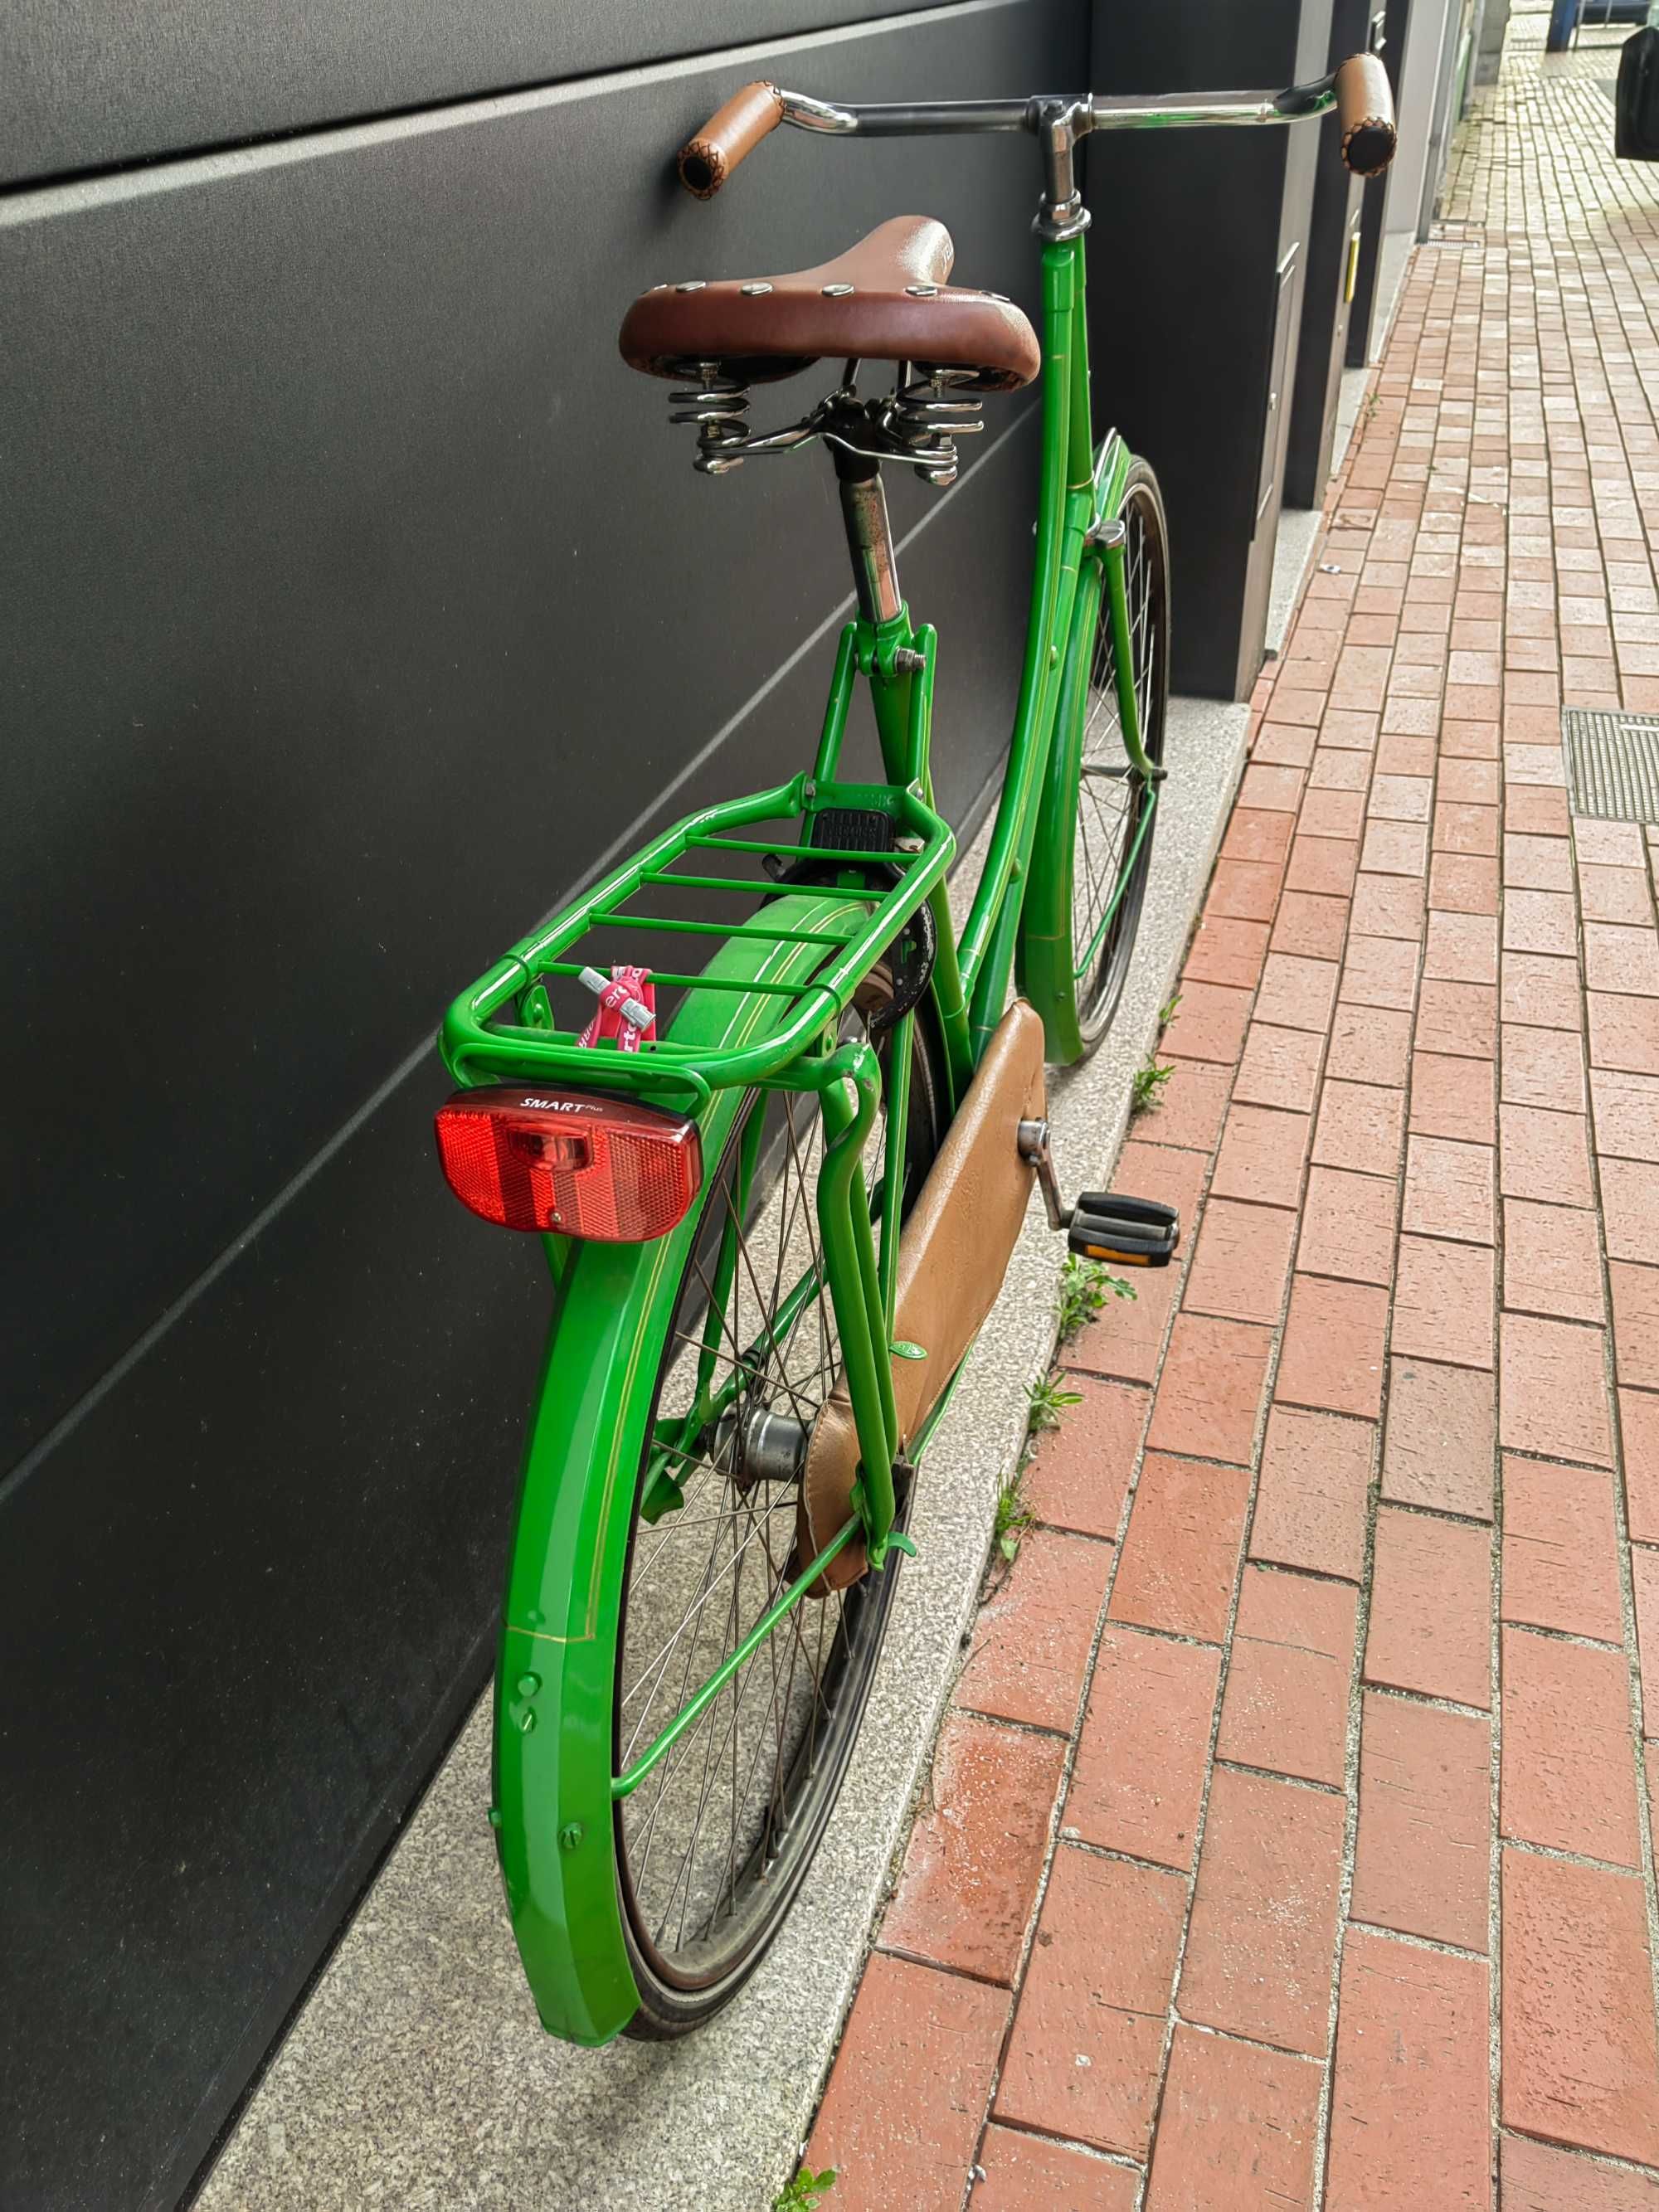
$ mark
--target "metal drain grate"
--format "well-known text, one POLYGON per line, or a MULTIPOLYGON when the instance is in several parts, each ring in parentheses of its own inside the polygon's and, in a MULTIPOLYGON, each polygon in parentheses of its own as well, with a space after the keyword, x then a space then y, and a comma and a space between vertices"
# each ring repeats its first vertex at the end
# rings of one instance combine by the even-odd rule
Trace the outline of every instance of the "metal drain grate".
POLYGON ((1659 716, 1565 708, 1562 720, 1572 812, 1582 816, 1644 823, 1659 823, 1659 716))

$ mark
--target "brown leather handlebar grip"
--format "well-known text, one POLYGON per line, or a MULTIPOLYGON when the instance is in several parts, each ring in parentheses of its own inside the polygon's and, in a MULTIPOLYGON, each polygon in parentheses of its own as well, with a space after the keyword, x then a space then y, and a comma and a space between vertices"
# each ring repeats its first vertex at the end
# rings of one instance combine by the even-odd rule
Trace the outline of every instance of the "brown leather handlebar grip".
POLYGON ((1343 161, 1352 172, 1364 178, 1380 174, 1394 158, 1397 137, 1392 90, 1382 62, 1375 53, 1356 54, 1342 63, 1334 73, 1334 89, 1341 132, 1340 147, 1343 161))
POLYGON ((783 120, 783 106, 776 88, 763 81, 747 84, 730 98, 680 151, 677 161, 682 183, 692 195, 707 200, 718 191, 740 161, 783 120))

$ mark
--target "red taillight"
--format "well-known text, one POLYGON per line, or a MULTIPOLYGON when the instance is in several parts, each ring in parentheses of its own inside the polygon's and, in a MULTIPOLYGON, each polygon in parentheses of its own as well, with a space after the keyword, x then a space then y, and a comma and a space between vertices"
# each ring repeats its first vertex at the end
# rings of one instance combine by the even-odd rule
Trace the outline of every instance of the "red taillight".
POLYGON ((510 1228, 551 1231, 595 1241, 641 1242, 663 1235, 682 1220, 702 1182, 701 1146, 696 1122, 643 1105, 607 1097, 551 1095, 514 1086, 495 1086, 456 1094, 435 1115, 437 1141, 446 1178, 463 1203, 485 1220, 510 1228))

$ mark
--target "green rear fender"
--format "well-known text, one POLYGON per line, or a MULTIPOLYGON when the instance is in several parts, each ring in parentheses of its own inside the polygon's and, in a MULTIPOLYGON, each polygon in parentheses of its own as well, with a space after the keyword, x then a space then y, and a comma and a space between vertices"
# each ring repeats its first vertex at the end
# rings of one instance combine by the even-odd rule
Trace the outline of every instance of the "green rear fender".
MULTIPOLYGON (((508 1575, 496 1679, 494 1824, 514 1936, 541 2019, 548 2030, 580 2044, 604 2045, 625 2027, 640 2002, 627 1963, 621 1924, 612 1823, 612 1706, 620 1598, 633 1504, 663 1344, 702 1209, 701 1202, 672 1235, 644 1245, 575 1244, 561 1279, 527 1445, 508 1575)), ((724 991, 689 994, 672 1026, 675 1042, 726 1047, 759 1039, 786 1000, 724 991)), ((800 981, 824 959, 823 945, 735 940, 723 945, 703 972, 757 981, 800 981)), ((805 894, 790 894, 766 909, 782 927, 854 933, 863 907, 805 894)), ((746 1094, 717 1091, 701 1118, 705 1177, 713 1177, 746 1094)))

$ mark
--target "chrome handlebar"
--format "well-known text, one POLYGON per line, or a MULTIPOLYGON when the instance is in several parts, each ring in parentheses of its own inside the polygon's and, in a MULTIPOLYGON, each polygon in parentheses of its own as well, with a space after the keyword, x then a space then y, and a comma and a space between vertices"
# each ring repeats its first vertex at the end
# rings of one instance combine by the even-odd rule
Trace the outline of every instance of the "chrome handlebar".
POLYGON ((1138 95, 1038 96, 1026 100, 853 105, 827 101, 762 82, 743 88, 680 152, 682 181, 698 197, 710 197, 760 140, 781 124, 829 135, 876 137, 1029 131, 1039 138, 1044 151, 1048 185, 1038 227, 1048 237, 1071 236, 1087 223, 1072 170, 1076 142, 1095 131, 1291 124, 1340 110, 1343 159, 1358 175, 1378 175, 1392 157, 1396 137, 1392 95, 1382 63, 1373 52, 1352 56, 1325 77, 1279 90, 1227 91, 1152 99, 1138 95))
POLYGON ((784 124, 832 135, 896 136, 1030 131, 1040 133, 1046 118, 1060 110, 1071 119, 1074 137, 1082 137, 1097 130, 1182 127, 1195 125, 1287 123, 1326 112, 1335 105, 1334 73, 1322 79, 1279 92, 1226 91, 1153 101, 1137 96, 1035 97, 1030 100, 864 105, 835 103, 775 88, 784 124))

